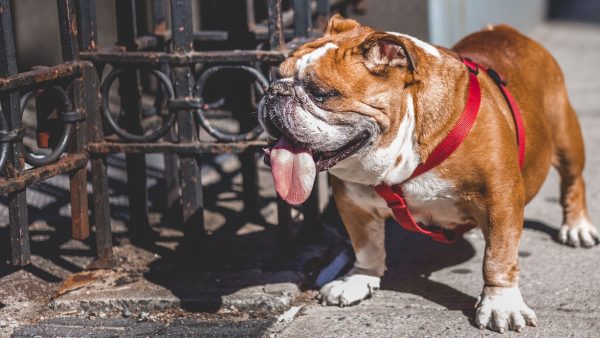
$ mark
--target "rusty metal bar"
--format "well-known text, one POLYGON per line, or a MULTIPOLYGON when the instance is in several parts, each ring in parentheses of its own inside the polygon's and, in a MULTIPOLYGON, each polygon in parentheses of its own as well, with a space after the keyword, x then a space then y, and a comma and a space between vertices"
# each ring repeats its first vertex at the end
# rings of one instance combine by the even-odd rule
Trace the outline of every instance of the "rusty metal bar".
POLYGON ((238 62, 238 63, 261 62, 268 62, 275 63, 283 61, 286 56, 280 52, 274 51, 244 50, 230 50, 226 51, 190 51, 179 53, 155 52, 110 51, 92 52, 82 52, 80 58, 94 62, 100 62, 116 64, 124 64, 133 63, 150 65, 169 64, 176 66, 184 66, 202 63, 238 62))
POLYGON ((285 48, 284 30, 282 12, 282 5, 281 0, 268 0, 268 22, 269 40, 271 52, 282 52, 285 48))
MULTIPOLYGON (((31 263, 26 198, 26 192, 24 188, 12 191, 8 196, 11 243, 11 261, 13 265, 22 266, 31 263)), ((17 74, 17 69, 15 47, 10 4, 10 0, 0 0, 0 76, 5 78, 17 74)), ((0 103, 6 119, 8 130, 20 130, 22 126, 19 92, 12 92, 0 97, 0 103)), ((9 146, 9 156, 6 166, 6 171, 9 177, 14 178, 23 175, 25 162, 22 145, 18 142, 12 142, 9 146)))
MULTIPOLYGON (((83 240, 88 238, 90 233, 88 212, 89 212, 87 188, 87 170, 85 166, 70 174, 71 213, 72 221, 72 238, 79 240, 83 240)), ((87 142, 87 127, 85 123, 76 123, 73 138, 69 146, 70 153, 82 153, 87 142)), ((74 109, 84 111, 84 96, 90 94, 83 91, 84 79, 79 78, 74 81, 72 91, 74 99, 74 109)))
POLYGON ((41 67, 34 70, 20 73, 0 78, 0 95, 6 93, 17 91, 17 90, 28 91, 43 87, 50 86, 66 82, 81 75, 82 69, 82 64, 78 62, 74 62, 48 67, 41 67))
MULTIPOLYGON (((193 156, 181 154, 179 158, 179 164, 182 196, 183 222, 185 237, 184 247, 188 250, 196 251, 205 249, 202 243, 205 234, 204 229, 204 208, 201 171, 200 164, 201 159, 200 155, 193 156)), ((182 55, 189 54, 193 47, 192 13, 190 0, 171 0, 171 30, 173 34, 172 38, 174 55, 182 55)), ((194 143, 198 141, 198 132, 192 110, 179 110, 177 114, 179 143, 184 144, 194 143)), ((177 99, 192 96, 194 83, 190 66, 183 65, 174 67, 172 76, 177 99)))
MULTIPOLYGON (((199 116, 200 123, 209 133, 220 141, 234 142, 240 140, 249 140, 257 138, 262 131, 262 127, 258 123, 256 116, 252 114, 257 104, 256 99, 259 91, 263 93, 267 91, 269 86, 268 80, 264 77, 260 70, 249 66, 238 65, 234 66, 214 66, 206 69, 197 82, 198 87, 202 86, 197 95, 201 96, 206 83, 200 83, 209 78, 211 71, 217 72, 217 69, 242 70, 253 76, 249 78, 241 77, 236 81, 226 81, 229 93, 225 93, 225 97, 232 114, 239 123, 239 134, 235 136, 215 130, 203 116, 199 116)), ((255 221, 260 220, 260 202, 257 161, 255 149, 250 149, 238 155, 241 164, 243 213, 246 219, 255 221)), ((254 6, 252 1, 239 1, 238 10, 234 15, 234 19, 229 21, 225 27, 231 32, 232 40, 228 42, 231 47, 238 48, 254 48, 255 42, 247 38, 250 34, 249 28, 253 25, 254 6)), ((218 13, 226 13, 230 10, 226 3, 219 1, 214 1, 207 6, 218 13)), ((214 28, 221 28, 219 20, 214 19, 219 17, 209 13, 210 20, 204 20, 202 24, 214 28)))
MULTIPOLYGON (((164 168, 165 188, 166 192, 165 197, 165 210, 169 212, 173 215, 177 215, 181 214, 180 193, 180 185, 179 167, 177 151, 171 150, 165 150, 164 157, 164 168)), ((164 139, 169 142, 175 142, 177 139, 177 134, 173 128, 170 129, 164 139)), ((197 151, 188 153, 190 154, 202 152, 198 150, 197 151)), ((149 153, 151 151, 144 151, 145 153, 149 153)), ((181 146, 181 145, 173 143, 174 145, 181 146)))
MULTIPOLYGON (((205 42, 219 42, 228 41, 229 37, 229 32, 225 31, 217 30, 205 30, 201 31, 197 31, 193 33, 193 40, 198 43, 205 42)), ((171 40, 171 30, 166 30, 166 31, 155 33, 155 36, 163 40, 171 40)))
POLYGON ((167 18, 166 14, 167 12, 167 8, 165 0, 152 0, 152 12, 153 30, 152 30, 154 34, 161 34, 168 30, 167 23, 167 18))
MULTIPOLYGON (((312 14, 317 14, 316 27, 323 29, 325 26, 330 15, 330 11, 331 7, 339 7, 350 4, 354 0, 317 0, 317 2, 310 1, 310 9, 312 14)), ((260 22, 255 25, 254 33, 257 39, 262 40, 268 40, 267 34, 268 28, 268 23, 260 22)), ((293 25, 294 21, 294 10, 287 10, 282 13, 282 26, 287 28, 293 25)), ((286 29, 284 30, 286 39, 294 37, 294 30, 286 29)))
POLYGON ((206 142, 200 141, 191 143, 168 143, 164 142, 156 143, 131 143, 109 142, 90 143, 88 147, 90 152, 99 154, 122 153, 172 153, 185 155, 204 154, 235 153, 240 153, 248 149, 258 150, 267 146, 266 141, 250 141, 230 143, 206 142))
MULTIPOLYGON (((150 227, 148 213, 148 199, 145 154, 126 154, 127 183, 129 200, 129 218, 128 226, 133 242, 148 239, 150 232, 150 227)), ((124 72, 119 77, 119 93, 121 100, 121 107, 123 111, 123 123, 128 132, 141 135, 144 131, 141 124, 142 114, 141 98, 139 77, 136 69, 123 68, 124 72)), ((137 28, 136 5, 135 0, 115 0, 117 23, 117 44, 132 52, 136 47, 137 28)))
MULTIPOLYGON (((106 155, 91 153, 92 186, 94 191, 93 196, 97 259, 90 267, 106 268, 112 266, 114 262, 112 243, 108 180, 106 155)), ((84 103, 88 117, 87 122, 87 133, 89 142, 100 142, 104 139, 104 135, 101 115, 98 110, 98 104, 97 95, 98 91, 96 70, 92 65, 88 64, 83 73, 84 83, 83 93, 87 93, 84 103)), ((97 47, 95 0, 79 0, 79 9, 80 45, 81 51, 93 52, 97 47)))
MULTIPOLYGON (((164 170, 165 188, 166 192, 165 197, 164 211, 172 215, 179 215, 181 211, 179 187, 180 178, 179 175, 178 158, 176 154, 170 152, 164 154, 164 170)), ((165 0, 152 0, 152 18, 150 30, 157 36, 161 38, 156 48, 161 51, 167 51, 166 39, 170 39, 170 32, 167 25, 167 12, 168 8, 165 0)), ((166 102, 168 98, 163 87, 159 85, 156 91, 155 107, 159 113, 168 108, 166 102)), ((165 140, 169 142, 176 142, 177 136, 174 128, 169 128, 165 136, 165 140)), ((167 64, 161 64, 160 69, 165 74, 170 74, 171 65, 167 64)))
POLYGON ((96 49, 97 32, 96 11, 95 13, 96 4, 95 0, 80 0, 76 3, 78 4, 77 18, 78 23, 79 51, 92 51, 96 49))
MULTIPOLYGON (((85 166, 69 174, 70 176, 71 210, 72 224, 72 238, 82 240, 89 237, 89 224, 87 190, 87 172, 85 166)), ((57 0, 59 19, 63 61, 72 61, 78 59, 79 49, 79 45, 77 21, 77 8, 74 0, 57 0)), ((82 153, 87 142, 86 125, 81 123, 75 123, 73 136, 69 145, 69 153, 82 153)), ((69 95, 73 104, 73 110, 85 113, 84 104, 83 79, 79 78, 74 80, 69 89, 69 95)))
POLYGON ((312 13, 310 0, 293 0, 294 26, 294 35, 297 37, 308 37, 311 27, 311 17, 312 13))
POLYGON ((33 184, 61 174, 71 172, 82 168, 85 169, 88 159, 87 153, 79 153, 77 154, 70 154, 63 157, 55 163, 25 171, 22 175, 16 178, 4 178, 0 179, 0 195, 8 195, 20 191, 33 184))
POLYGON ((57 0, 58 15, 60 32, 61 37, 62 55, 63 61, 72 61, 77 59, 79 51, 78 40, 78 32, 75 0, 57 0))

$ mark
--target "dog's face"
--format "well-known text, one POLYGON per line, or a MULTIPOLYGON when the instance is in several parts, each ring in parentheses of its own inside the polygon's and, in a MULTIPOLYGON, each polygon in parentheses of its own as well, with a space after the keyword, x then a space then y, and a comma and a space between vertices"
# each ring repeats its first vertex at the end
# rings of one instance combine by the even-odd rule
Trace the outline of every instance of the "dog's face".
POLYGON ((414 111, 411 97, 406 95, 411 85, 417 83, 414 70, 416 57, 410 50, 414 47, 409 38, 391 33, 379 32, 350 20, 335 16, 329 22, 324 36, 299 48, 281 64, 279 71, 281 79, 274 83, 264 97, 259 108, 259 119, 267 132, 277 143, 267 156, 272 168, 277 190, 284 199, 293 204, 302 203, 309 195, 317 171, 327 170, 348 180, 365 180, 353 174, 358 166, 373 174, 373 184, 380 178, 382 171, 397 161, 396 148, 391 153, 385 150, 392 147, 401 148, 398 142, 412 144, 411 122, 414 128, 414 111))

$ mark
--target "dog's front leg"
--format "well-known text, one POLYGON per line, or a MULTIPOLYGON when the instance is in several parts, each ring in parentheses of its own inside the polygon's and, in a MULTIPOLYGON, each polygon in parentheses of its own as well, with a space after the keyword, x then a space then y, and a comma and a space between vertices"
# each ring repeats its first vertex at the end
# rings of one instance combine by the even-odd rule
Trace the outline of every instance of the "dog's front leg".
POLYGON ((349 197, 342 181, 332 177, 331 181, 335 199, 340 215, 350 237, 356 258, 354 266, 346 275, 325 285, 321 288, 319 297, 323 305, 333 305, 346 306, 355 304, 372 295, 374 291, 380 287, 380 278, 385 270, 385 259, 384 228, 385 218, 380 216, 376 211, 363 205, 359 205, 349 197))
POLYGON ((521 332, 526 325, 536 326, 536 315, 524 302, 518 286, 518 251, 524 216, 524 206, 522 188, 520 192, 515 192, 509 197, 499 195, 497 200, 491 201, 488 207, 488 224, 481 227, 486 241, 483 267, 484 287, 482 293, 476 305, 476 316, 475 321, 477 326, 482 329, 486 327, 501 333, 510 330, 521 332))

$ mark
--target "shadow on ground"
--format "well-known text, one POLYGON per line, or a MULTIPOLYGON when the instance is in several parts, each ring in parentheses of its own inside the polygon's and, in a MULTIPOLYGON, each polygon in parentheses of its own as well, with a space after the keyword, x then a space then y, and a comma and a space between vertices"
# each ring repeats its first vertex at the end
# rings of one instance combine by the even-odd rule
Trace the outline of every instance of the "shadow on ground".
MULTIPOLYGON (((194 242, 185 240, 176 211, 164 210, 166 191, 162 170, 150 167, 148 172, 151 221, 155 235, 152 241, 141 241, 131 237, 126 226, 129 220, 127 201, 127 186, 124 176, 124 158, 112 157, 110 161, 111 215, 115 224, 114 241, 120 265, 116 274, 126 272, 104 286, 109 298, 113 289, 131 288, 132 292, 140 285, 153 285, 173 296, 178 307, 190 313, 221 314, 225 312, 252 313, 256 316, 283 312, 303 290, 314 288, 314 281, 318 273, 341 251, 349 248, 347 237, 333 203, 329 204, 323 216, 324 222, 328 224, 321 235, 311 237, 312 241, 298 240, 296 254, 290 257, 282 254, 276 221, 275 202, 273 196, 261 191, 259 203, 263 208, 249 215, 243 210, 239 167, 233 170, 214 158, 205 158, 203 171, 212 171, 218 179, 207 182, 204 187, 206 221, 210 228, 210 234, 194 242), (139 254, 140 249, 147 253, 139 254)), ((427 237, 405 231, 391 220, 386 227, 387 265, 389 269, 382 281, 382 289, 417 295, 451 310, 458 310, 471 320, 474 314, 473 305, 476 299, 448 285, 428 278, 435 272, 461 264, 473 258, 477 250, 464 238, 452 245, 436 243, 427 237)), ((60 282, 69 274, 82 272, 84 267, 93 259, 94 237, 82 242, 70 240, 70 219, 65 209, 69 202, 68 184, 64 186, 51 181, 35 185, 30 190, 51 198, 49 203, 31 203, 29 210, 32 252, 37 259, 23 270, 54 286, 48 290, 57 290, 60 282)), ((8 227, 0 227, 0 260, 5 261, 10 259, 8 227)), ((527 221, 525 226, 546 233, 556 241, 556 230, 540 222, 527 221)), ((5 264, 0 266, 0 278, 10 275, 18 270, 5 264)), ((456 268, 450 272, 460 275, 481 274, 466 268, 456 268)), ((160 306, 143 303, 139 309, 161 310, 160 306)), ((297 217, 295 231, 299 231, 300 216, 297 217)), ((263 178, 269 175, 268 169, 260 172, 263 178)), ((93 292, 97 288, 92 284, 89 290, 93 292)), ((79 290, 83 296, 88 289, 79 290)))
MULTIPOLYGON (((445 307, 450 310, 473 309, 474 298, 446 285, 429 279, 434 272, 463 263, 471 259, 475 254, 475 248, 463 238, 451 245, 438 243, 423 235, 410 233, 400 228, 396 223, 388 225, 386 235, 386 245, 388 249, 388 257, 387 262, 388 270, 382 281, 382 288, 384 289, 415 294, 445 307)), ((454 272, 459 274, 480 273, 480 271, 472 271, 465 269, 458 269, 454 272)))

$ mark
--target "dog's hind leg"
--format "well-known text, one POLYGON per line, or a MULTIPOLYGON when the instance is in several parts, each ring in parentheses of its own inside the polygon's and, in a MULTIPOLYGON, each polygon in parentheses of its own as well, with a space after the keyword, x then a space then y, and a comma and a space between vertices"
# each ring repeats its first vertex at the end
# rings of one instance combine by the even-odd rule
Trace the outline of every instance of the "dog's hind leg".
POLYGON ((558 238, 561 243, 577 247, 581 245, 585 247, 595 246, 600 239, 599 233, 590 220, 586 204, 586 195, 583 174, 585 159, 583 139, 580 126, 575 112, 565 97, 566 109, 560 114, 555 114, 551 121, 554 138, 554 153, 553 164, 560 174, 560 201, 563 208, 563 224, 560 229, 558 238))

